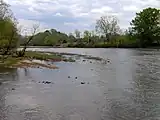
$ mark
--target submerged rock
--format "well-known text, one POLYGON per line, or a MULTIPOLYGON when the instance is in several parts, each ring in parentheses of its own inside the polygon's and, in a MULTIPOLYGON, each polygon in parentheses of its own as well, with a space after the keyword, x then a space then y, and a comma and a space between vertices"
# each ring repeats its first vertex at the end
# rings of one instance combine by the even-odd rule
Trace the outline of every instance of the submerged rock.
POLYGON ((107 62, 110 63, 111 62, 110 59, 107 59, 107 62))
POLYGON ((12 90, 15 90, 15 88, 12 88, 12 90))
POLYGON ((48 81, 44 81, 41 83, 46 84, 54 84, 52 82, 48 81))
POLYGON ((48 81, 44 82, 47 84, 51 84, 52 83, 48 81))
POLYGON ((78 79, 78 77, 75 77, 75 79, 78 79))
POLYGON ((85 84, 85 82, 81 82, 81 84, 85 84))
POLYGON ((55 69, 59 68, 53 65, 48 65, 41 61, 37 60, 30 61, 28 60, 24 60, 22 61, 21 61, 18 63, 14 65, 13 66, 13 67, 26 68, 40 68, 38 69, 44 68, 55 69))

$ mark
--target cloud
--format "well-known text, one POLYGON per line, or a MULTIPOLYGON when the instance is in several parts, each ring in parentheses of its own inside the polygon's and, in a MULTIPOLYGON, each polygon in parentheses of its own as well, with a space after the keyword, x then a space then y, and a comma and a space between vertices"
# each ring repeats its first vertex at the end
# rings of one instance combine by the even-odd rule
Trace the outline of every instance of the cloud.
POLYGON ((96 19, 100 18, 103 15, 112 15, 116 16, 119 20, 120 21, 119 23, 122 28, 128 27, 131 20, 135 15, 136 12, 138 12, 144 8, 151 7, 153 7, 160 8, 160 0, 107 0, 56 0, 3 0, 10 4, 16 18, 19 19, 21 24, 27 25, 35 22, 35 21, 40 23, 41 24, 41 29, 51 28, 55 28, 61 31, 66 32, 71 32, 75 29, 81 29, 79 30, 89 29, 93 29, 96 19))
POLYGON ((139 8, 138 7, 133 5, 128 5, 130 6, 124 6, 123 9, 124 11, 128 11, 135 12, 139 10, 139 8))
POLYGON ((56 13, 55 16, 64 16, 60 13, 56 13))
POLYGON ((101 13, 113 11, 113 9, 111 7, 107 6, 102 6, 104 7, 92 9, 91 12, 92 13, 101 13))
POLYGON ((42 22, 32 20, 18 19, 19 24, 18 25, 19 30, 20 28, 20 32, 24 35, 29 35, 33 33, 34 26, 37 26, 37 28, 36 32, 41 32, 49 28, 48 25, 42 22))

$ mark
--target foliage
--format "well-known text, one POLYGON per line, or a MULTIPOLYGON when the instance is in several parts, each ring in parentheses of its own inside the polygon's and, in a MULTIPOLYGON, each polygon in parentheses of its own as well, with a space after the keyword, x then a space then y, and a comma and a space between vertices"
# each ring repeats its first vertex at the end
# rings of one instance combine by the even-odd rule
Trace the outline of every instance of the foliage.
POLYGON ((27 51, 24 57, 33 59, 44 60, 51 60, 49 59, 56 61, 60 61, 63 57, 60 55, 55 54, 51 53, 53 54, 48 54, 40 52, 35 52, 27 51))
MULTIPOLYGON (((65 43, 69 40, 70 40, 68 35, 64 34, 66 33, 61 33, 61 32, 54 30, 56 29, 52 29, 50 30, 46 30, 45 32, 41 32, 35 35, 33 39, 29 44, 29 45, 36 46, 54 46, 59 45, 65 43)), ((75 39, 74 37, 71 39, 75 39)))
POLYGON ((160 42, 160 10, 155 8, 147 8, 142 11, 138 13, 136 13, 136 15, 135 19, 133 19, 131 23, 132 27, 132 32, 133 34, 136 38, 139 43, 140 46, 143 47, 149 46, 156 42, 158 45, 160 42))
POLYGON ((46 30, 47 31, 37 33, 38 25, 34 25, 32 33, 28 36, 29 35, 22 36, 19 32, 18 28, 17 27, 17 22, 12 12, 9 8, 10 6, 7 4, 2 0, 0 0, 0 54, 2 59, 6 58, 9 56, 13 56, 14 53, 18 53, 16 55, 21 58, 22 57, 34 57, 38 59, 50 59, 53 57, 49 56, 45 55, 45 56, 38 54, 26 52, 27 47, 30 46, 37 46, 70 47, 124 47, 147 47, 156 45, 160 45, 160 10, 155 8, 147 8, 142 11, 138 13, 136 13, 136 17, 131 21, 131 27, 122 34, 120 28, 118 24, 118 20, 116 17, 112 16, 103 16, 99 18, 96 22, 95 31, 93 29, 92 31, 86 30, 82 33, 77 29, 72 33, 66 34, 58 31, 54 29, 46 30), (19 51, 16 51, 18 44, 22 45, 23 49, 19 51))
POLYGON ((30 43, 29 45, 37 46, 41 46, 68 47, 140 47, 151 46, 156 43, 156 44, 160 44, 160 33, 159 35, 160 28, 159 21, 160 19, 159 14, 159 10, 158 10, 154 8, 149 8, 145 9, 141 12, 136 14, 136 17, 131 23, 132 26, 127 29, 123 34, 118 24, 118 20, 116 17, 112 16, 103 16, 99 19, 96 22, 95 30, 91 31, 85 30, 82 36, 82 34, 77 28, 73 33, 69 33, 69 35, 60 32, 54 29, 49 30, 36 34, 33 39, 30 43))
POLYGON ((81 35, 81 33, 77 28, 75 31, 75 37, 78 39, 80 39, 81 35))
POLYGON ((88 43, 90 43, 91 33, 90 31, 86 30, 85 30, 83 35, 85 36, 83 36, 85 41, 88 43))
POLYGON ((76 42, 76 40, 75 36, 71 33, 69 33, 68 40, 69 44, 70 43, 76 42))
POLYGON ((15 50, 16 46, 17 48, 18 39, 17 24, 16 20, 13 15, 12 11, 9 9, 9 5, 7 4, 2 0, 0 2, 0 47, 1 55, 3 56, 2 59, 7 58, 8 54, 11 54, 11 51, 15 50))

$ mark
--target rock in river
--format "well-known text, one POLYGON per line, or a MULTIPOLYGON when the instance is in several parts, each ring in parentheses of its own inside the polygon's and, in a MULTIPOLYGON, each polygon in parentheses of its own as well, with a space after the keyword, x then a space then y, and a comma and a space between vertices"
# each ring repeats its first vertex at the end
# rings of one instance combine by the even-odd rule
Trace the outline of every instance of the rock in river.
POLYGON ((12 88, 12 90, 15 90, 15 88, 12 88))
POLYGON ((44 81, 41 83, 46 84, 51 84, 53 82, 48 81, 44 81))
POLYGON ((81 82, 81 84, 85 84, 85 82, 81 82))

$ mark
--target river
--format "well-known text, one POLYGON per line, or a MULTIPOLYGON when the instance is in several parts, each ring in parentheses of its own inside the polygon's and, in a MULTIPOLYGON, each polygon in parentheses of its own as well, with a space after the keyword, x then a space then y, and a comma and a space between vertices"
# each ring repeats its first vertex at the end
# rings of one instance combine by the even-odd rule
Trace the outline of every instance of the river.
POLYGON ((77 58, 76 62, 71 63, 65 62, 59 62, 53 63, 60 68, 55 70, 34 68, 18 69, 0 69, 0 120, 156 120, 160 119, 160 51, 156 49, 100 49, 102 48, 94 49, 68 48, 29 48, 29 50, 70 53, 88 55, 96 57, 100 57, 108 61, 107 64, 94 60, 86 60, 77 58), (53 84, 42 84, 42 81, 51 81, 53 84))

